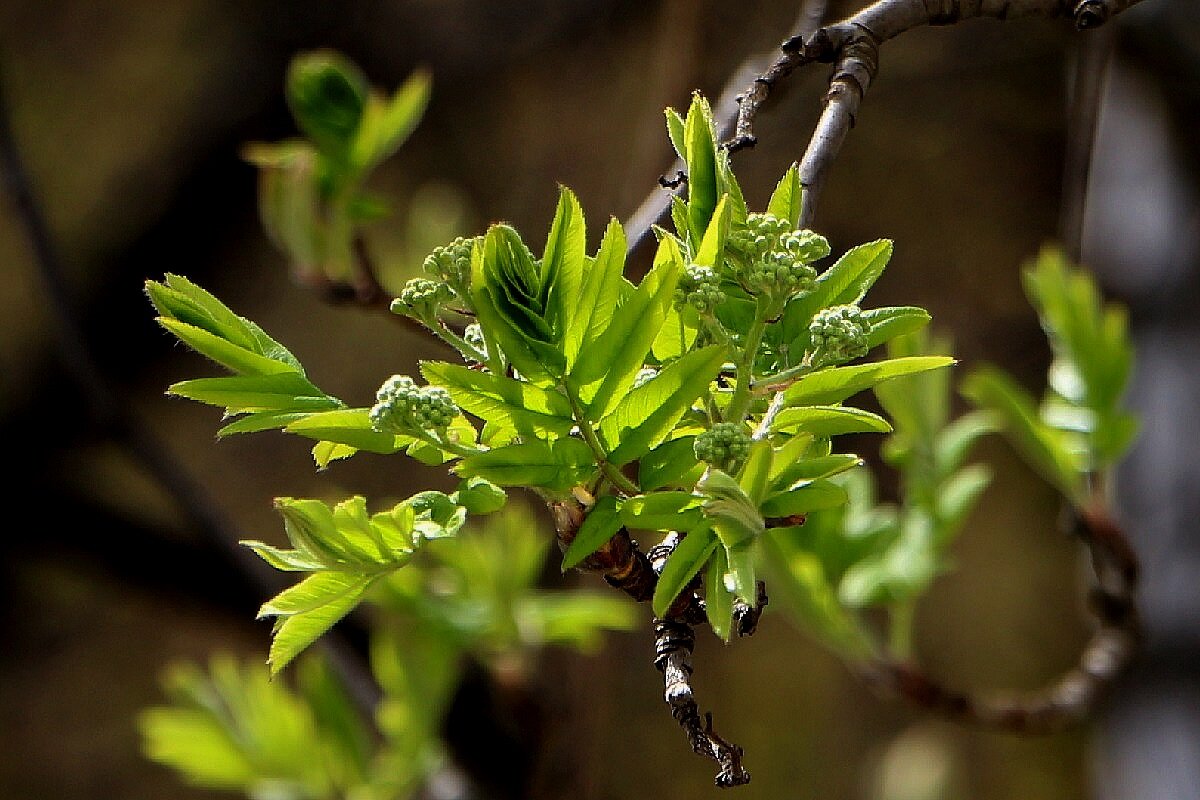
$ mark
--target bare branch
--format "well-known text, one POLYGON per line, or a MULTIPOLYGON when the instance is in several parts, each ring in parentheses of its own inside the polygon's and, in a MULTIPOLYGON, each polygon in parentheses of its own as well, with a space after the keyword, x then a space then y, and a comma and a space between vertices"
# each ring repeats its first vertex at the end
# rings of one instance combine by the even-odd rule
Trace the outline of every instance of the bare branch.
POLYGON ((805 189, 800 224, 809 228, 813 220, 817 201, 831 167, 857 117, 863 97, 878 73, 881 43, 922 25, 945 25, 976 18, 1007 20, 1028 17, 1071 17, 1079 30, 1094 28, 1142 0, 880 0, 844 20, 822 28, 807 36, 792 37, 781 45, 782 54, 742 93, 734 137, 727 145, 731 152, 755 145, 754 120, 774 87, 799 67, 818 61, 835 65, 820 119, 801 162, 800 179, 805 189))
POLYGON ((1084 649, 1077 665, 1041 690, 992 696, 975 694, 948 689, 913 665, 883 659, 867 665, 861 671, 866 681, 875 687, 894 693, 924 708, 967 723, 1019 733, 1043 733, 1062 729, 1083 720, 1132 659, 1141 635, 1135 601, 1139 567, 1133 549, 1107 510, 1099 505, 1079 512, 1076 531, 1090 550, 1096 582, 1089 605, 1100 624, 1084 649))

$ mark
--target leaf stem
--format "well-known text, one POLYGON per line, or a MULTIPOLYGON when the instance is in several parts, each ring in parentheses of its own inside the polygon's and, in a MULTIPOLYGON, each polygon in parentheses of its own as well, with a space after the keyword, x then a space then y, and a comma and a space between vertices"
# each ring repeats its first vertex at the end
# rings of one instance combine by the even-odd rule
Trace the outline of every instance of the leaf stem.
POLYGON ((614 486, 627 495, 632 496, 640 493, 639 488, 614 465, 608 461, 608 455, 583 411, 582 404, 574 390, 564 381, 560 385, 569 401, 573 415, 585 442, 591 450, 595 460, 602 473, 614 486))
POLYGON ((743 345, 741 357, 737 362, 737 380, 734 393, 727 411, 726 420, 732 422, 740 422, 744 420, 750 407, 753 366, 767 325, 767 321, 771 316, 771 304, 764 298, 760 298, 756 305, 755 318, 746 335, 743 345))

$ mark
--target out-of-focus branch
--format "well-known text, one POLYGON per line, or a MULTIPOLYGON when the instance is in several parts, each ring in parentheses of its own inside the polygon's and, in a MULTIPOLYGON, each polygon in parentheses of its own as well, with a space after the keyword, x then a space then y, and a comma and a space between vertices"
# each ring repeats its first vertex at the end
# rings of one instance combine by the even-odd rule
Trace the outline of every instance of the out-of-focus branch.
POLYGON ((1044 688, 1028 692, 991 695, 970 693, 948 688, 913 665, 884 659, 868 664, 861 671, 868 683, 878 688, 898 695, 922 707, 968 723, 1018 733, 1042 733, 1063 729, 1084 719, 1133 658, 1140 638, 1140 624, 1135 601, 1138 573, 1137 556, 1107 509, 1099 502, 1079 512, 1075 530, 1089 550, 1096 581, 1089 606, 1099 625, 1084 649, 1077 665, 1044 688))
POLYGON ((1029 17, 1071 17, 1079 30, 1092 29, 1142 0, 880 0, 843 20, 819 29, 807 36, 793 36, 781 45, 782 54, 742 93, 734 137, 727 145, 731 151, 753 146, 757 141, 753 131, 755 117, 775 86, 799 67, 815 62, 832 63, 834 67, 822 114, 800 164, 800 180, 805 190, 800 225, 809 228, 815 215, 815 206, 831 167, 857 117, 864 95, 878 73, 881 43, 922 25, 947 25, 974 18, 1008 20, 1029 17))

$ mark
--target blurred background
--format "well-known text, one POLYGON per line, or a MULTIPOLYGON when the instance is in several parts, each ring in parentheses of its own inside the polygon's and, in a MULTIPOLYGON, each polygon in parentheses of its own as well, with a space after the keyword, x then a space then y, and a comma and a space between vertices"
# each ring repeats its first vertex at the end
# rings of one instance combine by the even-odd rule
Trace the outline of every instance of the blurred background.
MULTIPOLYGON (((796 2, 697 0, 437 0, 314 2, 5 0, 0 6, 0 77, 17 141, 67 274, 67 304, 120 405, 154 435, 239 533, 275 541, 280 531, 273 496, 401 498, 421 488, 453 486, 442 471, 366 453, 317 475, 304 441, 273 434, 214 443, 218 412, 162 396, 166 385, 210 369, 155 327, 140 284, 167 271, 188 275, 293 349, 320 387, 357 405, 368 404, 381 379, 442 351, 381 315, 331 306, 291 279, 257 223, 254 170, 238 157, 242 144, 293 135, 281 88, 287 63, 297 51, 332 46, 359 63, 375 85, 394 88, 419 64, 434 74, 433 102, 417 132, 374 180, 396 211, 369 231, 387 286, 395 291, 433 245, 501 219, 540 232, 553 213, 558 182, 575 188, 592 223, 631 214, 672 161, 661 108, 685 108, 693 88, 715 97, 744 57, 774 48, 792 26, 796 2)), ((738 796, 877 800, 1200 797, 1200 466, 1200 333, 1194 310, 1200 290, 1200 9, 1190 0, 1149 0, 1119 19, 1104 83, 1083 251, 1111 294, 1131 306, 1140 359, 1130 403, 1143 414, 1143 435, 1120 480, 1121 514, 1143 558, 1147 649, 1094 724, 1064 734, 1028 739, 961 728, 871 695, 840 663, 770 613, 756 636, 727 648, 703 634, 697 650, 696 689, 726 735, 745 747, 754 780, 738 796)), ((140 756, 135 712, 162 699, 156 678, 167 663, 223 651, 265 659, 268 625, 252 621, 262 592, 185 517, 124 443, 90 421, 78 383, 56 339, 55 310, 10 195, 0 199, 0 430, 6 448, 8 512, 0 543, 0 798, 227 797, 190 788, 140 756)), ((1038 392, 1051 354, 1019 287, 1019 265, 1059 232, 1068 137, 1068 72, 1082 40, 1065 22, 1026 21, 916 30, 884 46, 882 70, 826 188, 817 223, 837 251, 882 236, 897 240, 895 260, 873 294, 878 305, 925 305, 965 363, 998 362, 1038 392)), ((931 673, 964 688, 1036 687, 1072 664, 1088 634, 1081 549, 1057 530, 1058 499, 996 438, 978 451, 998 475, 955 549, 957 570, 941 579, 918 610, 917 649, 931 673)), ((547 652, 541 666, 554 680, 547 713, 558 738, 526 797, 710 796, 711 768, 691 755, 664 707, 647 631, 611 637, 597 656, 547 652)), ((762 206, 783 169, 802 153, 819 109, 827 67, 797 73, 758 118, 759 147, 734 157, 751 208, 762 206)), ((832 2, 827 19, 839 18, 860 4, 832 2)))

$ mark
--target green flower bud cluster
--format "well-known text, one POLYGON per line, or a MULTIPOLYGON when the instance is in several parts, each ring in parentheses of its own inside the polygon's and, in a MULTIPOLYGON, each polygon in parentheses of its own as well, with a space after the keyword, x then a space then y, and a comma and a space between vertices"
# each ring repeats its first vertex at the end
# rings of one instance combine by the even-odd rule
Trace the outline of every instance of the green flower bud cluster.
POLYGON ((731 234, 728 243, 730 254, 741 265, 740 276, 748 290, 785 297, 812 290, 817 271, 809 264, 828 255, 831 249, 825 238, 809 230, 793 230, 789 222, 768 213, 753 213, 748 216, 744 228, 731 234))
POLYGON ((390 309, 394 313, 425 321, 429 321, 436 318, 439 307, 453 297, 451 289, 444 283, 423 278, 414 278, 407 282, 397 298, 393 300, 390 309))
POLYGON ((693 447, 696 458, 720 469, 732 471, 747 457, 752 441, 744 426, 737 423, 723 422, 715 424, 712 428, 696 437, 693 447))
POLYGON ((693 264, 689 266, 679 280, 676 288, 675 297, 676 307, 690 306, 702 314, 711 314, 724 299, 724 294, 719 285, 719 278, 712 268, 693 264))
POLYGON ((815 366, 843 363, 865 355, 869 349, 867 339, 870 327, 857 305, 843 305, 823 309, 814 316, 809 326, 811 359, 815 366))
POLYGON ((656 377, 659 374, 657 369, 652 367, 645 367, 640 370, 634 378, 633 387, 635 389, 640 387, 656 377))
POLYGON ((458 237, 448 244, 434 249, 424 260, 422 268, 427 275, 437 278, 453 287, 457 293, 465 293, 470 284, 472 251, 482 237, 458 237))
POLYGON ((444 388, 433 386, 419 386, 408 376, 394 375, 381 386, 376 395, 377 402, 368 413, 373 428, 384 433, 400 434, 415 431, 429 432, 446 428, 459 413, 459 409, 444 388))

